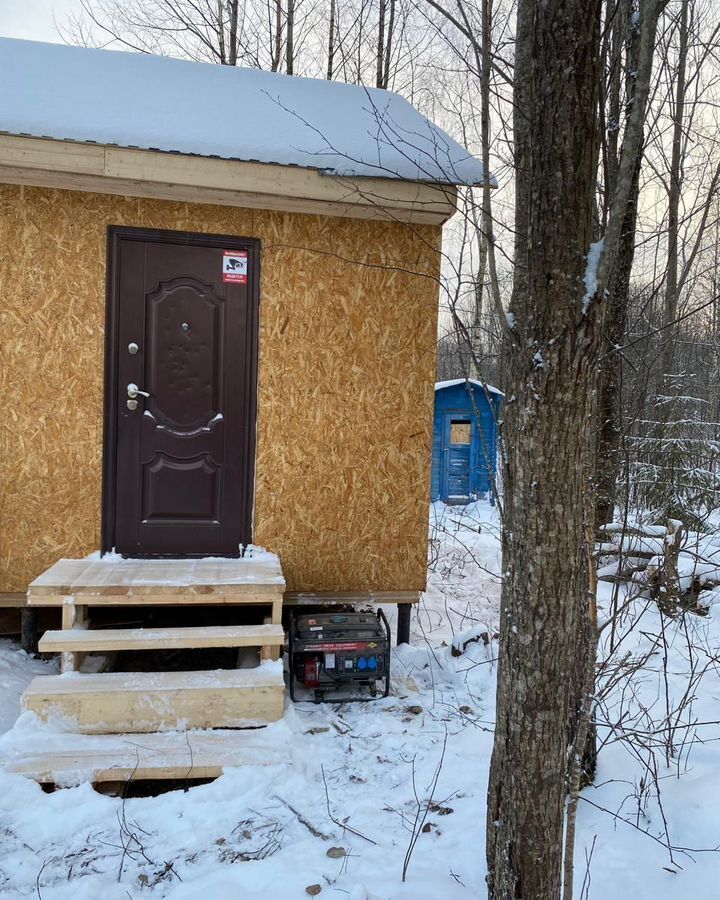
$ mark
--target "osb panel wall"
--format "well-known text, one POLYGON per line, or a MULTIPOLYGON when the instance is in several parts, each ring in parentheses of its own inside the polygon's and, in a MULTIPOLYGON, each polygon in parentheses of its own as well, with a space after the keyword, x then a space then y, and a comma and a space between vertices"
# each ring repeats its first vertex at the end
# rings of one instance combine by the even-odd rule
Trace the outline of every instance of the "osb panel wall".
POLYGON ((101 487, 106 240, 107 224, 229 234, 262 239, 259 405, 254 540, 280 554, 290 590, 422 590, 425 580, 440 228, 374 222, 2 185, 0 189, 0 339, 2 343, 0 432, 0 591, 24 590, 31 579, 59 557, 85 555, 99 547, 101 487))

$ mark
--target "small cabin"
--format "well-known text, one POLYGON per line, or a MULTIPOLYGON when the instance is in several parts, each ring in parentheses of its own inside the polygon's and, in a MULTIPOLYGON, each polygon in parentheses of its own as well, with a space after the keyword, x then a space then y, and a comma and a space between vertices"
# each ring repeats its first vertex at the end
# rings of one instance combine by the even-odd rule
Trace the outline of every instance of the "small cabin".
MULTIPOLYGON (((397 94, 335 82, 130 53, 0 39, 0 227, 2 303, 2 490, 0 494, 0 598, 26 597, 25 622, 40 613, 62 613, 62 629, 44 633, 39 650, 60 653, 63 671, 81 670, 86 653, 138 652, 131 670, 36 678, 22 703, 43 718, 60 709, 83 734, 253 727, 282 716, 284 688, 282 654, 287 605, 397 603, 399 641, 408 640, 411 605, 425 588, 433 389, 443 223, 455 213, 457 186, 483 183, 483 165, 397 94), (159 650, 210 651, 209 671, 149 671, 159 650), (260 672, 232 666, 218 675, 219 649, 252 653, 260 672)), ((173 752, 187 771, 185 735, 173 751, 130 767, 174 778, 173 752)), ((221 754, 212 731, 203 777, 232 762, 237 741, 232 730, 221 754)), ((39 778, 57 778, 57 760, 33 768, 39 778)), ((119 756, 107 770, 117 779, 119 756)))
POLYGON ((487 493, 493 501, 493 488, 496 471, 496 456, 499 414, 503 393, 493 386, 474 379, 457 379, 435 383, 435 391, 431 492, 433 501, 441 500, 447 503, 463 504, 487 493))
POLYGON ((395 93, 341 83, 132 53, 0 39, 4 83, 0 93, 0 235, 3 251, 3 390, 13 400, 0 415, 4 439, 0 533, 0 592, 20 592, 57 560, 113 551, 127 557, 233 556, 252 543, 279 554, 288 592, 408 596, 425 588, 429 464, 442 225, 455 212, 457 185, 482 183, 482 164, 395 93))

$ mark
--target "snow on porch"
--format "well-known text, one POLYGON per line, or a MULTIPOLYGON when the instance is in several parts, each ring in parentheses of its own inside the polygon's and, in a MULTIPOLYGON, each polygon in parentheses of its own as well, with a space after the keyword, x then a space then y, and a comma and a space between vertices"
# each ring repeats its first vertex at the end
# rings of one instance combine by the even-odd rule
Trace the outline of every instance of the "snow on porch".
POLYGON ((113 554, 101 557, 95 554, 85 559, 61 559, 31 583, 28 590, 28 606, 61 605, 72 596, 76 603, 93 605, 147 603, 234 603, 253 602, 254 597, 268 594, 268 602, 277 597, 281 603, 285 584, 279 559, 275 554, 258 549, 241 558, 159 559, 126 559, 113 554))

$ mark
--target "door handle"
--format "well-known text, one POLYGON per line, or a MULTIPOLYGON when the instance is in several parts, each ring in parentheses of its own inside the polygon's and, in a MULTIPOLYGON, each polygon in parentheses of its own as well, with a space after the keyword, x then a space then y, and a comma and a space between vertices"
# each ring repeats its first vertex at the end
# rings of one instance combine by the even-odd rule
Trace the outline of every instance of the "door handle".
POLYGON ((150 393, 140 390, 136 384, 131 382, 127 386, 127 394, 128 398, 134 399, 138 396, 142 396, 146 398, 150 397, 150 393))

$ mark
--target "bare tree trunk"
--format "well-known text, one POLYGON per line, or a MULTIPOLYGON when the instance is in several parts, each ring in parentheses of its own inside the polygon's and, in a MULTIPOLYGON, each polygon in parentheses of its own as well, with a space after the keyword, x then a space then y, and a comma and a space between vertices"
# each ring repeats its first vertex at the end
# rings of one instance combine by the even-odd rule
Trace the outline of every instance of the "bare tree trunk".
POLYGON ((472 323, 470 333, 470 337, 472 344, 472 376, 478 379, 483 379, 483 374, 480 370, 479 362, 482 357, 483 333, 483 313, 485 286, 485 279, 487 264, 487 242, 483 234, 478 230, 479 259, 475 277, 474 292, 474 302, 472 323))
POLYGON ((605 201, 603 213, 603 221, 606 226, 611 198, 617 182, 619 155, 619 145, 621 126, 621 102, 623 43, 630 24, 630 16, 631 12, 629 0, 606 0, 606 9, 605 20, 611 22, 609 56, 605 61, 609 79, 607 90, 607 113, 605 151, 605 201))
MULTIPOLYGON (((479 42, 474 35, 471 23, 462 0, 456 0, 463 23, 450 18, 470 40, 481 84, 481 148, 484 177, 482 188, 482 211, 480 232, 482 241, 481 274, 484 282, 486 266, 494 312, 502 319, 505 315, 500 293, 495 250, 494 219, 492 209, 491 184, 489 178, 490 168, 490 79, 493 61, 492 38, 492 0, 482 0, 481 14, 482 20, 482 32, 479 42)), ((517 235, 522 233, 522 229, 516 229, 515 264, 515 279, 522 276, 525 262, 517 262, 518 243, 517 235)), ((523 174, 516 157, 516 180, 518 184, 522 181, 523 174)), ((515 122, 515 129, 523 127, 524 123, 515 122)), ((519 152, 519 142, 515 140, 515 153, 519 152)), ((477 227, 477 217, 473 206, 473 215, 477 227)), ((525 213, 516 209, 516 215, 525 213)), ((440 7, 444 15, 450 15, 440 7)), ((528 249, 524 246, 523 253, 528 249)))
POLYGON ((661 377, 667 386, 671 384, 669 377, 672 373, 674 360, 674 329, 672 324, 677 317, 678 297, 678 259, 679 213, 682 173, 682 153, 686 87, 686 70, 688 43, 688 13, 691 0, 685 0, 680 5, 678 63, 675 81, 676 90, 673 114, 673 135, 668 204, 668 226, 667 230, 668 254, 664 300, 663 325, 664 342, 661 357, 661 377))
POLYGON ((487 835, 488 887, 491 900, 557 900, 560 893, 568 747, 568 721, 578 699, 570 689, 580 640, 587 624, 585 546, 586 478, 597 354, 596 306, 584 302, 587 259, 593 239, 593 213, 598 131, 596 117, 599 78, 600 4, 584 0, 519 0, 514 91, 514 126, 518 180, 516 187, 516 262, 526 270, 515 282, 510 309, 512 330, 504 348, 509 360, 505 434, 506 449, 502 595, 496 726, 489 787, 487 835))
MULTIPOLYGON (((620 467, 619 452, 622 434, 621 395, 622 373, 622 358, 614 349, 622 344, 626 328, 631 272, 634 258, 640 170, 643 156, 642 138, 636 156, 631 188, 620 231, 618 250, 609 277, 607 303, 603 321, 601 370, 598 391, 598 430, 596 440, 595 470, 596 508, 595 523, 599 525, 612 521, 615 504, 616 485, 620 467)), ((633 25, 631 4, 622 0, 614 14, 611 64, 613 68, 609 93, 606 204, 609 212, 611 199, 617 188, 620 154, 618 140, 620 129, 621 48, 624 37, 627 45, 626 108, 631 109, 635 100, 635 82, 639 65, 640 37, 638 25, 633 25)))
POLYGON ((238 26, 239 0, 231 0, 230 7, 229 40, 229 45, 230 43, 228 58, 229 65, 233 66, 237 65, 238 35, 238 26))
POLYGON ((383 80, 385 49, 385 28, 386 0, 379 0, 379 9, 378 32, 376 60, 376 88, 384 88, 383 80))
POLYGON ((293 75, 294 59, 294 28, 295 0, 287 0, 286 31, 286 71, 288 75, 293 75))
MULTIPOLYGON (((502 312, 502 308, 495 253, 495 239, 490 178, 490 145, 491 141, 490 126, 490 81, 492 66, 492 0, 482 0, 481 69, 481 146, 484 178, 482 188, 482 212, 483 242, 487 259, 490 292, 496 311, 502 312)), ((485 272, 485 266, 483 266, 483 279, 485 272)))
POLYGON ((282 19, 283 15, 282 0, 275 0, 275 23, 274 46, 271 63, 271 71, 276 72, 279 70, 282 53, 282 19))
POLYGON ((634 176, 632 196, 628 203, 622 227, 616 260, 611 274, 603 326, 601 370, 598 397, 595 476, 596 506, 595 523, 599 525, 611 522, 614 514, 617 481, 620 470, 620 457, 619 453, 623 431, 621 400, 622 396, 622 356, 614 349, 621 346, 626 331, 630 289, 630 277, 634 257, 639 183, 642 155, 638 155, 634 176))
POLYGON ((390 0, 389 17, 385 47, 385 54, 383 80, 383 87, 388 90, 390 79, 390 69, 394 30, 395 24, 396 0, 390 0))
POLYGON ((327 80, 332 80, 333 76, 333 71, 335 48, 335 28, 336 6, 336 0, 330 0, 329 32, 328 37, 328 47, 327 80))
POLYGON ((227 55, 225 43, 224 5, 223 0, 217 0, 217 17, 218 39, 219 59, 221 64, 227 64, 227 55))
MULTIPOLYGON (((595 754, 593 711, 596 675, 595 670, 598 640, 596 599, 597 575, 594 552, 594 525, 590 521, 586 527, 586 544, 585 548, 588 577, 588 600, 589 610, 585 640, 587 644, 584 652, 585 670, 582 676, 582 695, 569 775, 568 804, 566 825, 563 870, 563 889, 562 900, 573 900, 574 868, 574 847, 576 828, 578 803, 587 763, 585 758, 587 745, 590 741, 595 754)), ((591 503, 587 509, 593 509, 591 503)))

